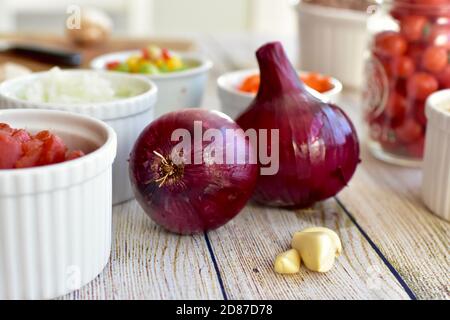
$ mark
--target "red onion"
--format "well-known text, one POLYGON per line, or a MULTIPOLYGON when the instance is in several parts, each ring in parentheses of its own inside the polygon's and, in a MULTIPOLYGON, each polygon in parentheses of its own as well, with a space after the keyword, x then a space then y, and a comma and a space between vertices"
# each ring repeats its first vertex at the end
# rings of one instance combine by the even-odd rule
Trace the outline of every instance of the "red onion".
POLYGON ((251 160, 251 145, 235 122, 222 113, 198 109, 186 109, 164 115, 147 126, 137 140, 131 153, 129 172, 136 198, 146 213, 158 224, 175 233, 190 234, 201 232, 221 226, 238 214, 253 193, 258 175, 258 166, 255 160, 251 160), (222 135, 223 143, 217 137, 205 139, 208 129, 216 129, 215 132, 222 135), (227 152, 234 152, 233 161, 226 161, 227 152), (227 137, 224 133, 230 130, 235 133, 234 139, 227 137), (224 161, 214 161, 210 159, 216 155, 224 161), (183 148, 179 147, 181 142, 186 144, 183 148), (184 135, 177 133, 177 129, 182 131, 184 135), (215 151, 211 149, 213 145, 217 147, 215 151), (171 136, 176 135, 175 142, 171 136), (243 161, 239 162, 239 156, 243 161))
MULTIPOLYGON (((279 129, 279 171, 274 175, 259 175, 256 190, 253 198, 260 203, 273 206, 306 207, 316 202, 333 196, 341 190, 348 182, 352 176, 359 161, 359 148, 357 136, 354 127, 349 119, 340 108, 332 104, 323 102, 308 92, 287 58, 282 46, 278 41, 262 46, 256 53, 261 75, 261 84, 257 95, 246 111, 238 117, 237 122, 245 131, 249 128, 260 129, 279 129)), ((269 155, 271 150, 265 150, 269 155)))

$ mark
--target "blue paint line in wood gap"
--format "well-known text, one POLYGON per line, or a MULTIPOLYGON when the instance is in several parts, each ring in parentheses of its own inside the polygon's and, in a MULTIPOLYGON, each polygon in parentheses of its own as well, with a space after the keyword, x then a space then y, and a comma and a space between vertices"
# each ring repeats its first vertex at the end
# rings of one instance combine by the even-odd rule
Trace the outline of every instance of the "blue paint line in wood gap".
POLYGON ((208 250, 210 254, 216 273, 219 283, 220 288, 224 299, 225 301, 228 300, 227 294, 224 286, 222 277, 220 271, 218 267, 217 261, 210 241, 208 235, 206 231, 204 234, 204 235, 208 250))
POLYGON ((372 240, 356 220, 355 218, 337 197, 334 198, 345 213, 361 233, 368 242, 373 249, 382 260, 383 262, 394 276, 412 300, 417 300, 417 297, 398 272, 394 267, 383 254, 376 244, 372 240))

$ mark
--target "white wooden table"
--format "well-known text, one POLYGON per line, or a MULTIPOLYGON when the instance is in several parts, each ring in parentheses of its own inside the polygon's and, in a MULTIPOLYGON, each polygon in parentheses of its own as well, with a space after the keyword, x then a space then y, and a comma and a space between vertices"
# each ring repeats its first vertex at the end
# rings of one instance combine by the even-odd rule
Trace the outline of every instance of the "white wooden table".
MULTIPOLYGON (((349 186, 337 196, 306 210, 291 211, 248 205, 240 215, 222 228, 198 236, 179 236, 168 233, 154 224, 133 201, 114 207, 113 219, 114 233, 111 259, 104 272, 88 285, 64 298, 69 299, 376 299, 450 299, 450 266, 449 259, 450 229, 449 224, 430 213, 423 205, 419 195, 421 176, 420 170, 392 166, 373 159, 362 143, 362 162, 349 186), (343 242, 344 251, 332 270, 325 274, 314 273, 302 268, 300 274, 289 276, 276 275, 271 268, 276 254, 287 249, 293 232, 314 225, 326 226, 337 231, 343 242)), ((216 95, 215 78, 225 71, 255 65, 253 52, 262 39, 230 37, 215 38, 206 36, 200 38, 198 46, 215 61, 204 103, 207 108, 220 108, 216 95)), ((362 136, 358 98, 358 93, 345 92, 340 104, 351 116, 362 136)))

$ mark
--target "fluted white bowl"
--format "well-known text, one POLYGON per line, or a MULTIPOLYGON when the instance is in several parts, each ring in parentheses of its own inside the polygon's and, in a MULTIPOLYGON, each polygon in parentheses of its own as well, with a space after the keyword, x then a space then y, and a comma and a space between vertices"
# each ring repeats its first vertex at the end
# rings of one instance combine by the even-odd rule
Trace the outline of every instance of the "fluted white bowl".
POLYGON ((137 90, 140 94, 111 101, 90 103, 42 103, 24 100, 18 97, 18 93, 25 87, 48 74, 47 72, 34 73, 26 76, 4 82, 0 86, 0 108, 9 108, 44 109, 59 110, 79 113, 91 116, 104 121, 116 131, 118 140, 117 158, 113 166, 113 204, 117 204, 128 200, 134 197, 128 175, 128 161, 129 155, 135 141, 141 132, 154 118, 154 108, 157 98, 157 86, 145 77, 137 77, 130 75, 116 72, 85 70, 61 70, 66 75, 77 75, 89 73, 99 73, 111 82, 113 87, 118 86, 122 88, 129 86, 137 90))
POLYGON ((103 122, 90 117, 66 112, 45 110, 0 110, 0 123, 6 123, 15 128, 24 128, 34 133, 43 130, 49 130, 62 138, 70 149, 80 149, 88 154, 80 158, 52 165, 22 169, 0 170, 0 299, 48 299, 63 295, 77 289, 91 281, 103 270, 109 259, 111 243, 111 227, 112 165, 116 152, 116 135, 112 128, 103 122))

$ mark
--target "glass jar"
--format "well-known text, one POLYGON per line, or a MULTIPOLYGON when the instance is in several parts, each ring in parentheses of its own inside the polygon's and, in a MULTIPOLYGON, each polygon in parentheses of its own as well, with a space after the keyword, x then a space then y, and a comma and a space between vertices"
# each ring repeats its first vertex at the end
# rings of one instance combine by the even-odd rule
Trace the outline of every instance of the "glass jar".
POLYGON ((366 63, 363 101, 365 108, 365 119, 369 129, 369 145, 373 154, 378 158, 401 165, 419 165, 423 154, 426 125, 426 118, 424 113, 425 101, 430 94, 438 90, 450 88, 450 65, 449 61, 450 39, 450 0, 392 0, 381 2, 368 20, 368 27, 371 37, 366 63))

